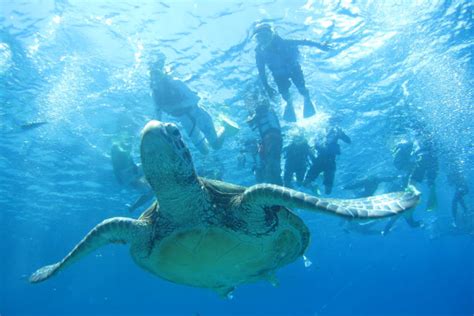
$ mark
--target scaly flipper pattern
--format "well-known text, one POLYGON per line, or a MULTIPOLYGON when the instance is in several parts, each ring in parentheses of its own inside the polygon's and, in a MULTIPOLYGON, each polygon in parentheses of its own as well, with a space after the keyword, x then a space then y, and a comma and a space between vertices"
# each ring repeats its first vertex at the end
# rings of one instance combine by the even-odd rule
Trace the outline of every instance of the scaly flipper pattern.
POLYGON ((259 184, 248 188, 241 196, 241 200, 243 204, 253 205, 257 204, 264 205, 279 205, 291 208, 298 208, 316 211, 324 211, 336 215, 354 218, 374 218, 391 216, 408 209, 416 206, 420 197, 420 193, 413 187, 409 187, 406 191, 379 195, 365 198, 353 199, 343 199, 319 198, 297 191, 276 185, 264 184, 259 184))
POLYGON ((132 240, 136 235, 141 233, 146 225, 144 222, 128 218, 115 217, 106 220, 99 224, 86 235, 63 260, 57 263, 45 266, 39 269, 30 276, 29 281, 32 283, 37 283, 46 280, 61 270, 84 257, 100 247, 110 243, 122 243, 124 244, 132 240))

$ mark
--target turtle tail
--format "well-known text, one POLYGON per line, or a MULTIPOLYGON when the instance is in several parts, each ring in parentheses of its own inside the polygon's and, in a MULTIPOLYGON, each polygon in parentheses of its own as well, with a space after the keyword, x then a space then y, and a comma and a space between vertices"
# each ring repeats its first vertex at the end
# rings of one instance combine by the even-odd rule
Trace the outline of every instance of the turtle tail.
POLYGON ((89 254, 95 250, 109 243, 125 243, 129 242, 139 234, 144 224, 142 221, 126 218, 121 218, 118 217, 105 220, 90 231, 74 248, 66 257, 59 262, 45 266, 39 269, 30 276, 29 281, 32 283, 37 283, 45 280, 56 274, 56 273, 89 254))
POLYGON ((356 218, 373 218, 391 216, 416 206, 420 198, 420 194, 415 187, 411 186, 404 191, 356 199, 343 199, 319 198, 294 190, 275 185, 265 184, 259 184, 248 188, 241 196, 241 203, 252 205, 258 204, 264 206, 275 205, 279 205, 290 208, 298 208, 316 211, 324 211, 335 215, 356 218))

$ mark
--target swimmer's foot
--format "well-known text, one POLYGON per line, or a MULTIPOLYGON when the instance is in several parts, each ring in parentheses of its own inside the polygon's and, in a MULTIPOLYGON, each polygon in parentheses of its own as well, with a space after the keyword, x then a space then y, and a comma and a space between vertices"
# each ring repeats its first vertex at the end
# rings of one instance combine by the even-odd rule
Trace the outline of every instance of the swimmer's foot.
POLYGON ((238 124, 230 119, 223 115, 220 115, 219 117, 224 128, 222 135, 227 138, 229 138, 234 136, 239 132, 240 128, 238 124))
POLYGON ((304 118, 307 118, 312 116, 316 114, 316 112, 313 104, 309 98, 305 98, 304 102, 304 106, 303 113, 304 118))
POLYGON ((216 141, 212 146, 214 150, 218 150, 218 149, 222 148, 223 144, 225 140, 234 136, 239 132, 240 128, 238 124, 226 118, 221 118, 223 127, 222 127, 218 133, 218 137, 216 141))
POLYGON ((289 122, 296 122, 296 116, 294 108, 292 104, 287 104, 285 107, 284 113, 283 115, 283 119, 289 122))

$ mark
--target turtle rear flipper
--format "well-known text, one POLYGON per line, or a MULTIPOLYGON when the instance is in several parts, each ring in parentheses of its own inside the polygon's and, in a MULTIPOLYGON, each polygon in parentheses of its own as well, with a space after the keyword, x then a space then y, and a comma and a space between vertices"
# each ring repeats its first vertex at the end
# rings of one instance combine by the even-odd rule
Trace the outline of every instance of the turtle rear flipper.
POLYGON ((43 267, 39 269, 30 276, 29 281, 32 283, 37 283, 42 281, 52 276, 57 271, 61 264, 60 262, 46 266, 43 267))
POLYGON ((139 235, 143 230, 144 223, 142 221, 125 218, 114 218, 108 219, 99 224, 87 234, 85 238, 80 242, 74 248, 64 259, 57 263, 45 266, 39 269, 30 276, 29 281, 32 283, 37 283, 46 280, 61 270, 89 254, 100 247, 110 243, 126 243, 131 241, 139 235))
POLYGON ((275 185, 265 184, 259 184, 248 188, 241 196, 241 201, 243 204, 267 206, 272 205, 279 205, 290 208, 298 208, 316 211, 325 211, 336 215, 354 218, 373 218, 391 216, 416 206, 420 197, 420 193, 413 187, 409 187, 406 191, 386 194, 356 199, 344 199, 318 198, 301 192, 275 185))

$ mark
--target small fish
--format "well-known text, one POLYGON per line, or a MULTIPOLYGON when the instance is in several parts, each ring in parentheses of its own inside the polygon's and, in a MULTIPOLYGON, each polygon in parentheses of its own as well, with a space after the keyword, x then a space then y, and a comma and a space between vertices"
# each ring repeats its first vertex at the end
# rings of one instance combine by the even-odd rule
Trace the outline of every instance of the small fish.
POLYGON ((161 5, 167 8, 170 8, 170 5, 169 5, 164 2, 160 2, 161 5))
POLYGON ((21 125, 20 128, 24 131, 25 131, 29 130, 34 129, 43 125, 47 124, 49 122, 44 121, 40 121, 42 122, 32 122, 21 125))

